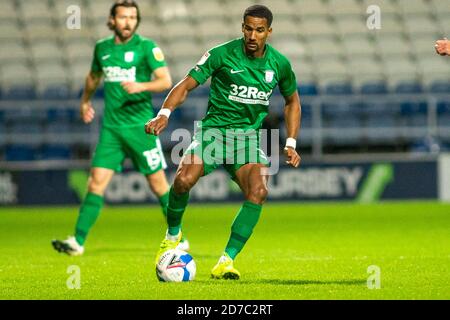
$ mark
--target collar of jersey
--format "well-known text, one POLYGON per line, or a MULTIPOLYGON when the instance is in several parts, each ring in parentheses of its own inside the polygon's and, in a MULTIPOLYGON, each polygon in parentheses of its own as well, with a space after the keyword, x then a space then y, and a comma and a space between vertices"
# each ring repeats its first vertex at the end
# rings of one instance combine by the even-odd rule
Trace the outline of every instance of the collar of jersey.
POLYGON ((128 46, 132 45, 138 42, 139 41, 139 37, 138 34, 135 33, 132 37, 127 43, 123 44, 116 44, 115 41, 115 36, 112 37, 112 42, 113 46, 120 48, 124 48, 128 46))

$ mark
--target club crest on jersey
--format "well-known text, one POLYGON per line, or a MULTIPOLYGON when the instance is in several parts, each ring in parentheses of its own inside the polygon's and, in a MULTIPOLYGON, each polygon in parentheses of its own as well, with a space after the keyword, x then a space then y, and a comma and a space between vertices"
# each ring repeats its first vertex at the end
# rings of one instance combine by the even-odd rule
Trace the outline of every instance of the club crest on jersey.
POLYGON ((124 58, 125 62, 132 62, 134 59, 134 52, 130 51, 129 52, 125 52, 124 58))
POLYGON ((266 70, 265 73, 265 82, 267 83, 271 83, 273 81, 274 75, 274 71, 270 70, 266 70))

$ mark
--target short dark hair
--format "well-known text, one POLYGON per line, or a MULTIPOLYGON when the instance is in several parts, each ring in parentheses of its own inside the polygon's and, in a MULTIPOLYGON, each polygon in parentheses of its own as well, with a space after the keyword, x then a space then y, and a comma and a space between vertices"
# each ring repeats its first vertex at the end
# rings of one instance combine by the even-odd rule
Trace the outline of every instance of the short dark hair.
POLYGON ((269 27, 271 26, 273 19, 273 15, 269 8, 263 5, 252 5, 246 9, 243 16, 243 20, 245 21, 245 18, 248 16, 263 18, 266 18, 269 27))
POLYGON ((114 4, 111 6, 110 11, 110 17, 108 20, 107 26, 108 24, 109 29, 113 30, 113 27, 110 21, 111 16, 113 18, 114 18, 116 14, 116 9, 119 7, 125 7, 129 8, 132 7, 136 8, 137 12, 137 23, 136 28, 138 27, 141 19, 140 14, 139 8, 137 4, 134 0, 116 0, 114 4))

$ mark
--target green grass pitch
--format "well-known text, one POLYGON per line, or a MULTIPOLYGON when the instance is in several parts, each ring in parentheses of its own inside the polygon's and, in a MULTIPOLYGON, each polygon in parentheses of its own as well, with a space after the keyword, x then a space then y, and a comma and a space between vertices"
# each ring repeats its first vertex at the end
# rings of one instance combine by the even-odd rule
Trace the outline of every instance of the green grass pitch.
POLYGON ((128 207, 106 206, 87 240, 85 256, 71 257, 54 252, 49 241, 56 237, 65 237, 71 233, 77 216, 77 207, 62 207, 0 208, 0 299, 269 299, 450 299, 450 206, 433 202, 397 202, 366 205, 347 203, 281 204, 268 202, 264 208, 260 221, 247 245, 234 262, 243 277, 238 281, 211 280, 209 273, 227 243, 231 222, 240 205, 190 205, 185 215, 184 230, 191 244, 193 256, 197 264, 196 280, 189 283, 159 283, 155 275, 154 256, 165 231, 162 216, 158 207, 128 207), (66 283, 71 274, 66 271, 72 264, 80 267, 81 289, 69 289, 66 283), (368 273, 368 267, 374 265, 380 268, 380 289, 369 289, 367 282, 372 273, 368 273))

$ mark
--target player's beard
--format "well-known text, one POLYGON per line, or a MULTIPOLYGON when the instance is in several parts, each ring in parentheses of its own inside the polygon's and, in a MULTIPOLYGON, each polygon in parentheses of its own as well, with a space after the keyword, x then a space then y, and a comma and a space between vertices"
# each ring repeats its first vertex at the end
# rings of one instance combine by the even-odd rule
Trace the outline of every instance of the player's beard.
POLYGON ((130 28, 132 27, 127 26, 121 30, 120 29, 116 27, 114 30, 116 36, 119 37, 122 42, 124 42, 128 40, 133 36, 136 29, 136 27, 133 29, 130 28), (126 31, 128 32, 123 32, 126 31))

